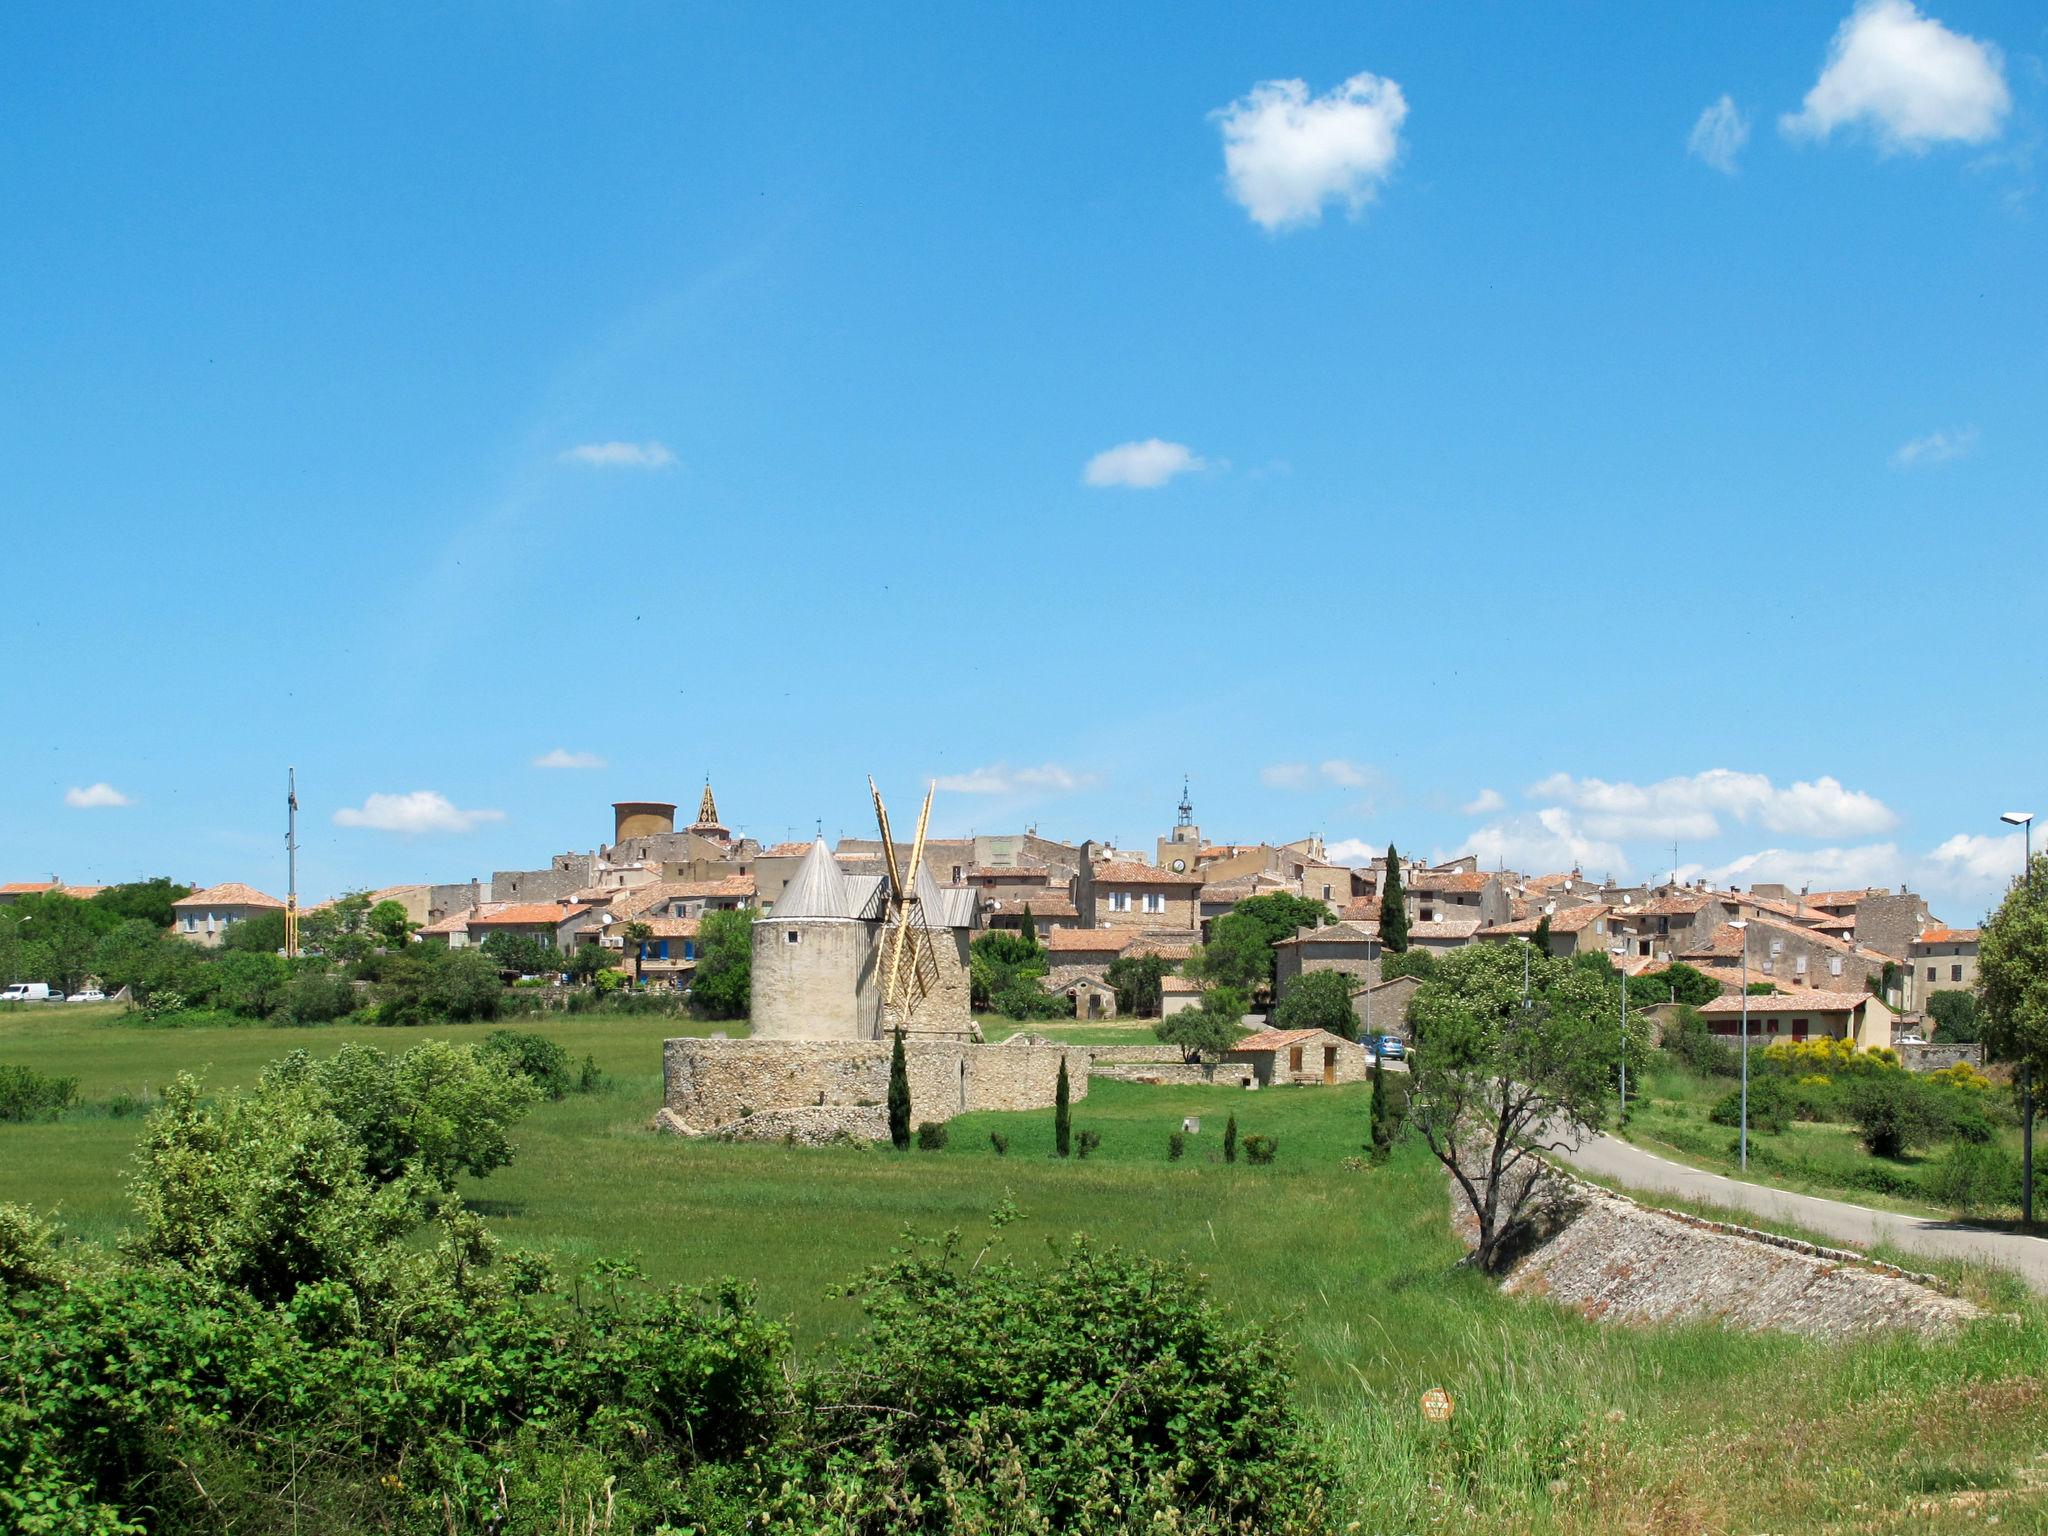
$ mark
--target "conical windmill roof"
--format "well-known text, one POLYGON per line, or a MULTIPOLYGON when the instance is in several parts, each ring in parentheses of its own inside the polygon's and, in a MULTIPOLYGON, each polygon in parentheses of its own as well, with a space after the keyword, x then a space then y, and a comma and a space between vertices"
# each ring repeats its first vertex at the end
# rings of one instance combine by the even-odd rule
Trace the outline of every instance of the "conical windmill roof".
POLYGON ((860 916, 866 892, 857 890, 823 840, 815 840, 774 905, 772 915, 775 920, 797 918, 852 918, 860 916))
POLYGON ((972 888, 941 888, 932 874, 930 864, 920 864, 916 884, 916 891, 925 926, 932 928, 961 928, 974 926, 975 902, 980 899, 980 893, 972 888))

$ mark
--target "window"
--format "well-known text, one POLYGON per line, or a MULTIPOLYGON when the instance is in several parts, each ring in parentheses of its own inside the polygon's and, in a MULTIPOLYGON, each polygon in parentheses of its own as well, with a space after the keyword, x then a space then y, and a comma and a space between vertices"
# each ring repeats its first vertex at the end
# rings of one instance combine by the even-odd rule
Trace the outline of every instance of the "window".
POLYGON ((1830 957, 1829 964, 1830 975, 1839 976, 1843 973, 1843 966, 1841 956, 1830 957))
POLYGON ((1951 965, 1951 982, 1960 983, 1963 979, 1963 967, 1959 964, 1951 965))
POLYGON ((1322 889, 1322 898, 1326 901, 1332 899, 1332 886, 1325 884, 1322 889))
POLYGON ((1130 893, 1119 891, 1110 893, 1109 904, 1111 912, 1126 912, 1130 910, 1130 893))
POLYGON ((1652 953, 1652 947, 1651 942, 1647 939, 1639 940, 1638 947, 1638 955, 1641 957, 1649 957, 1652 953))
POLYGON ((1143 899, 1143 910, 1148 913, 1163 913, 1165 909, 1165 896, 1161 893, 1146 893, 1143 899))
POLYGON ((786 931, 786 942, 790 944, 794 944, 799 943, 800 935, 798 930, 791 929, 786 931))
POLYGON ((1795 973, 1803 977, 1807 971, 1807 956, 1801 954, 1795 958, 1795 973))
POLYGON ((184 918, 184 928, 187 933, 196 932, 198 928, 198 920, 195 914, 187 914, 184 918))
POLYGON ((1782 953, 1784 946, 1783 940, 1779 938, 1773 938, 1770 942, 1770 954, 1774 956, 1782 953))
POLYGON ((1935 981, 1937 973, 1934 966, 1931 965, 1926 968, 1926 979, 1929 983, 1935 981))
POLYGON ((685 939, 683 947, 683 959, 693 961, 696 957, 696 946, 694 940, 685 939))
POLYGON ((1426 923, 1434 921, 1434 915, 1433 908, 1427 906, 1420 908, 1419 921, 1426 923))

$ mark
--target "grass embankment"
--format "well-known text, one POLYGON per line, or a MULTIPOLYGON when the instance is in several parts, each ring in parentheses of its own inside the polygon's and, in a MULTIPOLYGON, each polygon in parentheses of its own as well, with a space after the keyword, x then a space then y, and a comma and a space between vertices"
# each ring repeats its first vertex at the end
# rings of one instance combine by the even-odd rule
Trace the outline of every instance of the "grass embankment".
MULTIPOLYGON (((1733 1079, 1704 1077, 1661 1061, 1633 1083, 1629 1123, 1623 1135, 1638 1146, 1695 1167, 1794 1191, 1913 1215, 1942 1216, 1949 1214, 1918 1187, 1942 1152, 1938 1149, 1910 1150, 1898 1158, 1876 1158, 1865 1149, 1855 1126, 1838 1122, 1792 1121, 1777 1133, 1751 1125, 1749 1166, 1745 1173, 1736 1150, 1737 1129, 1712 1122, 1714 1105, 1740 1085, 1733 1079)), ((2016 1127, 2001 1130, 1998 1140, 2017 1161, 2020 1141, 2016 1127)), ((1753 1087, 1758 1063, 1752 1058, 1753 1087)))
MULTIPOLYGON (((632 1253, 661 1281, 735 1274, 756 1282, 765 1309, 792 1318, 802 1347, 818 1348, 856 1319, 827 1289, 881 1257, 906 1227, 928 1234, 958 1225, 975 1242, 991 1209, 1009 1199, 1027 1215, 1006 1237, 1015 1247, 1080 1230, 1163 1255, 1187 1254, 1238 1313, 1292 1339, 1303 1397, 1329 1424, 1363 1531, 1513 1532, 1918 1531, 1943 1528, 1977 1505, 2012 1529, 2048 1528, 2048 1464, 2040 1431, 2048 1376, 2048 1328, 2034 1303, 2014 1299, 2022 1316, 1934 1346, 1906 1339, 1829 1346, 1701 1328, 1606 1329, 1552 1307, 1503 1299, 1481 1278, 1456 1269, 1442 1179, 1413 1147, 1383 1171, 1346 1170, 1365 1137, 1363 1088, 1239 1090, 1102 1083, 1074 1108, 1074 1125, 1103 1137, 1090 1159, 1053 1159, 1050 1112, 962 1116, 940 1152, 819 1151, 672 1141, 644 1129, 660 1094, 658 1043, 675 1021, 584 1017, 522 1022, 595 1057, 614 1082, 608 1091, 537 1107, 517 1130, 518 1161, 470 1191, 507 1243, 551 1249, 568 1261, 632 1253), (1279 1160, 1269 1168, 1220 1162, 1224 1118, 1235 1111, 1241 1132, 1278 1136, 1279 1160), (1447 1387, 1459 1405, 1449 1427, 1424 1424, 1415 1401, 1427 1386, 1447 1387), (1167 1161, 1167 1135, 1189 1114, 1203 1121, 1181 1162, 1167 1161), (1008 1156, 993 1154, 989 1131, 1009 1137, 1008 1156)), ((183 1066, 226 1088, 293 1047, 324 1052, 351 1038, 403 1050, 417 1034, 377 1029, 144 1031, 66 1015, 0 1019, 0 1060, 77 1076, 89 1102, 156 1084, 183 1066)), ((111 1238, 126 1218, 117 1179, 141 1127, 88 1110, 51 1125, 0 1126, 0 1199, 59 1206, 74 1229, 111 1238)), ((481 1027, 425 1032, 468 1039, 481 1027)))

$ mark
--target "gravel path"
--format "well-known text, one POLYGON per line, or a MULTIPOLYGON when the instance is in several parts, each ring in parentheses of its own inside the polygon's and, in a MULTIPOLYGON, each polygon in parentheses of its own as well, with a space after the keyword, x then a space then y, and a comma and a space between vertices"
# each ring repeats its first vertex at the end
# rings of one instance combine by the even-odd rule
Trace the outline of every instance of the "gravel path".
POLYGON ((1637 1190, 1662 1192, 1795 1224, 1811 1232, 1856 1245, 1883 1243, 1896 1249, 1951 1259, 1986 1262, 2015 1271, 2035 1291, 2048 1294, 2048 1238, 1995 1231, 1943 1220, 1877 1210, 1850 1203, 1804 1195, 1702 1171, 1657 1156, 1616 1138, 1600 1135, 1557 1155, 1580 1170, 1637 1190))

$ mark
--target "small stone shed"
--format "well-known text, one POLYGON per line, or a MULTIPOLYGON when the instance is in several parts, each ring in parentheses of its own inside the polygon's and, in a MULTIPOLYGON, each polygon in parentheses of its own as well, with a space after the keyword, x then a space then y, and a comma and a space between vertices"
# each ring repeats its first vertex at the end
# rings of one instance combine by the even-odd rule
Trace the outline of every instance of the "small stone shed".
POLYGON ((1200 1006, 1202 985, 1192 978, 1174 975, 1163 977, 1161 983, 1161 1017, 1169 1016, 1200 1006))
POLYGON ((1118 1014, 1116 990, 1099 975, 1083 973, 1073 977, 1064 988, 1065 994, 1072 1004, 1074 1017, 1083 1021, 1114 1019, 1118 1014))
POLYGON ((1243 1038, 1224 1054, 1226 1063, 1249 1063, 1260 1086, 1291 1084, 1329 1084, 1364 1081, 1370 1076, 1371 1054, 1362 1046, 1318 1029, 1297 1030, 1267 1030, 1243 1038))

